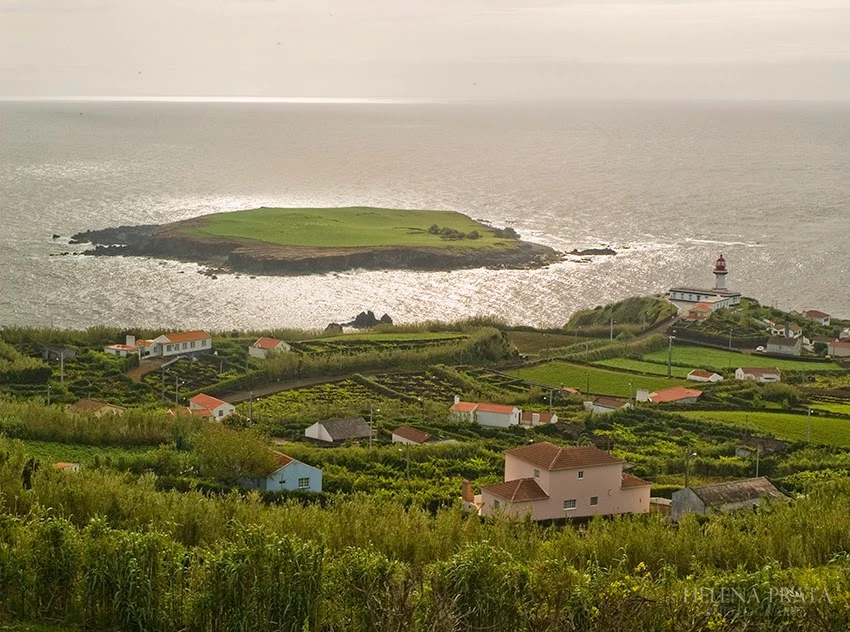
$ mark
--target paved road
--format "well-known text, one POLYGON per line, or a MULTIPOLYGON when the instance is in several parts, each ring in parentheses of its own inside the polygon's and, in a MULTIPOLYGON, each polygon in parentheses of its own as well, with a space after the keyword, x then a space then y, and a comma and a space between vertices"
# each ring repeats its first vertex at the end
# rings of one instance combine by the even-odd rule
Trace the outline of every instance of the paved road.
POLYGON ((351 378, 351 374, 342 376, 328 377, 328 376, 295 380, 284 382, 278 382, 247 390, 228 392, 226 391, 218 393, 216 396, 232 404, 235 404, 247 401, 253 396, 254 398, 265 397, 281 392, 322 384, 340 382, 351 378))

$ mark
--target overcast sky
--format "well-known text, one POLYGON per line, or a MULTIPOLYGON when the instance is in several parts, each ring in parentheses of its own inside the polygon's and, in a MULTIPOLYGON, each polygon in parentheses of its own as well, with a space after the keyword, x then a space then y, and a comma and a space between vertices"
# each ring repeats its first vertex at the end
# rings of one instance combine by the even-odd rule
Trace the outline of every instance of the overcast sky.
POLYGON ((850 100, 850 0, 0 0, 0 96, 195 96, 513 98, 706 98, 850 100))

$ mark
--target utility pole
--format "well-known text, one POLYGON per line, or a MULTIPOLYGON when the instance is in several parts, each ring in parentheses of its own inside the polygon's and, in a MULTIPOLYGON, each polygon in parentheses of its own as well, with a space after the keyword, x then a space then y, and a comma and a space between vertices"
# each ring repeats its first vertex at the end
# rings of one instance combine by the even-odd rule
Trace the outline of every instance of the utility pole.
POLYGON ((806 438, 807 445, 810 441, 810 422, 812 410, 810 407, 807 412, 807 417, 806 438))
POLYGON ((733 330, 734 329, 730 328, 729 333, 729 350, 732 350, 732 336, 733 330))
POLYGON ((614 320, 612 316, 610 323, 610 340, 613 340, 614 336, 613 337, 613 332, 614 320))
POLYGON ((179 407, 179 376, 175 374, 175 407, 179 407))
POLYGON ((671 378, 671 374, 672 352, 672 347, 673 337, 671 336, 669 337, 668 350, 667 373, 667 379, 671 378))
POLYGON ((755 473, 755 477, 758 478, 759 476, 759 461, 761 449, 761 443, 757 443, 756 467, 755 473))
POLYGON ((64 348, 60 354, 60 384, 64 384, 64 348))
POLYGON ((586 341, 585 344, 585 363, 589 362, 588 361, 589 355, 589 341, 586 341))
POLYGON ((696 452, 686 455, 685 468, 685 488, 689 487, 689 468, 691 459, 697 456, 696 452))
POLYGON ((553 409, 553 390, 550 390, 549 395, 549 413, 551 416, 553 409))
POLYGON ((166 401, 166 394, 165 373, 165 369, 163 365, 161 372, 161 380, 162 388, 161 397, 162 401, 166 401))
POLYGON ((51 400, 51 390, 49 382, 47 385, 47 406, 50 406, 51 400))
POLYGON ((370 415, 369 424, 370 430, 369 443, 369 447, 371 450, 372 445, 374 430, 373 422, 374 420, 374 407, 373 403, 370 403, 370 415))
POLYGON ((249 420, 253 420, 253 390, 249 391, 249 420))

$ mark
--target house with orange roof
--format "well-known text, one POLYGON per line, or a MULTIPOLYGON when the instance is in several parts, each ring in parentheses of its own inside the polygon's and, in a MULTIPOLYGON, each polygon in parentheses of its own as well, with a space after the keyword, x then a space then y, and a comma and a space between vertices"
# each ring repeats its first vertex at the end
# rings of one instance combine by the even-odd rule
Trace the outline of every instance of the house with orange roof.
POLYGON ((828 343, 828 353, 832 358, 850 357, 850 341, 833 341, 828 343))
POLYGON ((723 381, 723 377, 717 373, 700 369, 694 369, 688 373, 687 378, 688 380, 702 382, 711 382, 711 383, 723 381))
POLYGON ((53 469, 69 472, 79 472, 80 468, 80 463, 62 462, 58 462, 53 464, 53 469))
POLYGON ((707 302, 698 302, 686 312, 686 314, 682 317, 687 320, 707 320, 712 315, 712 306, 707 302))
POLYGON ((411 445, 421 445, 429 443, 433 443, 438 440, 430 434, 421 430, 405 425, 398 428, 392 431, 392 443, 399 443, 411 445))
POLYGON ((831 317, 830 315, 824 312, 817 310, 807 310, 802 312, 802 317, 812 322, 825 326, 829 326, 831 317))
MULTIPOLYGON (((506 451, 504 482, 482 487, 480 497, 474 497, 472 503, 483 517, 503 513, 519 517, 528 515, 534 520, 544 520, 648 512, 650 508, 650 483, 624 472, 629 464, 594 446, 562 447, 546 442, 541 442, 506 451)), ((470 506, 468 489, 464 489, 466 506, 470 506)))
POLYGON ((558 415, 552 412, 540 412, 523 410, 521 414, 521 424, 525 426, 529 426, 533 427, 538 425, 553 424, 558 422, 558 415))
POLYGON ((674 387, 655 392, 649 394, 647 400, 652 403, 657 404, 669 403, 682 404, 691 404, 696 402, 702 394, 702 391, 681 386, 674 387))
POLYGON ((227 402, 205 394, 199 394, 189 399, 189 412, 192 414, 210 418, 219 421, 224 419, 235 412, 235 406, 227 402))
POLYGON ((322 492, 322 470, 308 465, 278 451, 273 451, 275 458, 274 469, 262 478, 242 480, 238 482, 242 487, 270 492, 289 491, 299 491, 322 492))
POLYGON ((500 427, 509 427, 520 423, 522 410, 512 405, 502 405, 502 404, 463 402, 456 395, 454 404, 450 409, 450 414, 454 419, 478 424, 483 426, 500 427))
POLYGON ((625 410, 632 407, 631 402, 618 399, 613 397, 605 396, 600 396, 590 401, 584 401, 584 407, 586 411, 598 414, 607 414, 615 412, 619 410, 625 410))
POLYGON ((164 334, 150 341, 139 341, 151 343, 146 345, 139 344, 143 356, 160 357, 173 357, 183 355, 195 355, 212 351, 212 338, 210 334, 202 330, 164 334))
POLYGON ((291 351, 290 345, 282 340, 266 337, 261 337, 247 348, 249 356, 261 359, 266 359, 270 353, 281 353, 291 351))

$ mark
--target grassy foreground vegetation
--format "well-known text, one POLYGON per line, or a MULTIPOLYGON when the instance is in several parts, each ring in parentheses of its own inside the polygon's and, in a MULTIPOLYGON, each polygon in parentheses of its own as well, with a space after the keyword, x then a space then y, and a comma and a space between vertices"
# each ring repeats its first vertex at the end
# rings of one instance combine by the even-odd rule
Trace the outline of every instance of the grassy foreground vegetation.
MULTIPOLYGON (((807 415, 760 411, 690 411, 681 413, 689 418, 715 420, 757 428, 778 438, 790 441, 806 441, 806 428, 809 421, 807 415)), ((818 444, 850 447, 850 420, 811 416, 810 440, 818 444)))
POLYGON ((475 221, 463 214, 451 211, 405 210, 364 207, 343 208, 263 208, 209 215, 198 220, 199 226, 185 230, 191 234, 215 237, 232 237, 275 244, 318 248, 402 246, 414 247, 482 249, 489 248, 511 248, 516 246, 516 239, 497 237, 494 229, 475 221), (438 233, 428 232, 434 224, 467 235, 474 232, 477 238, 449 239, 438 233))

